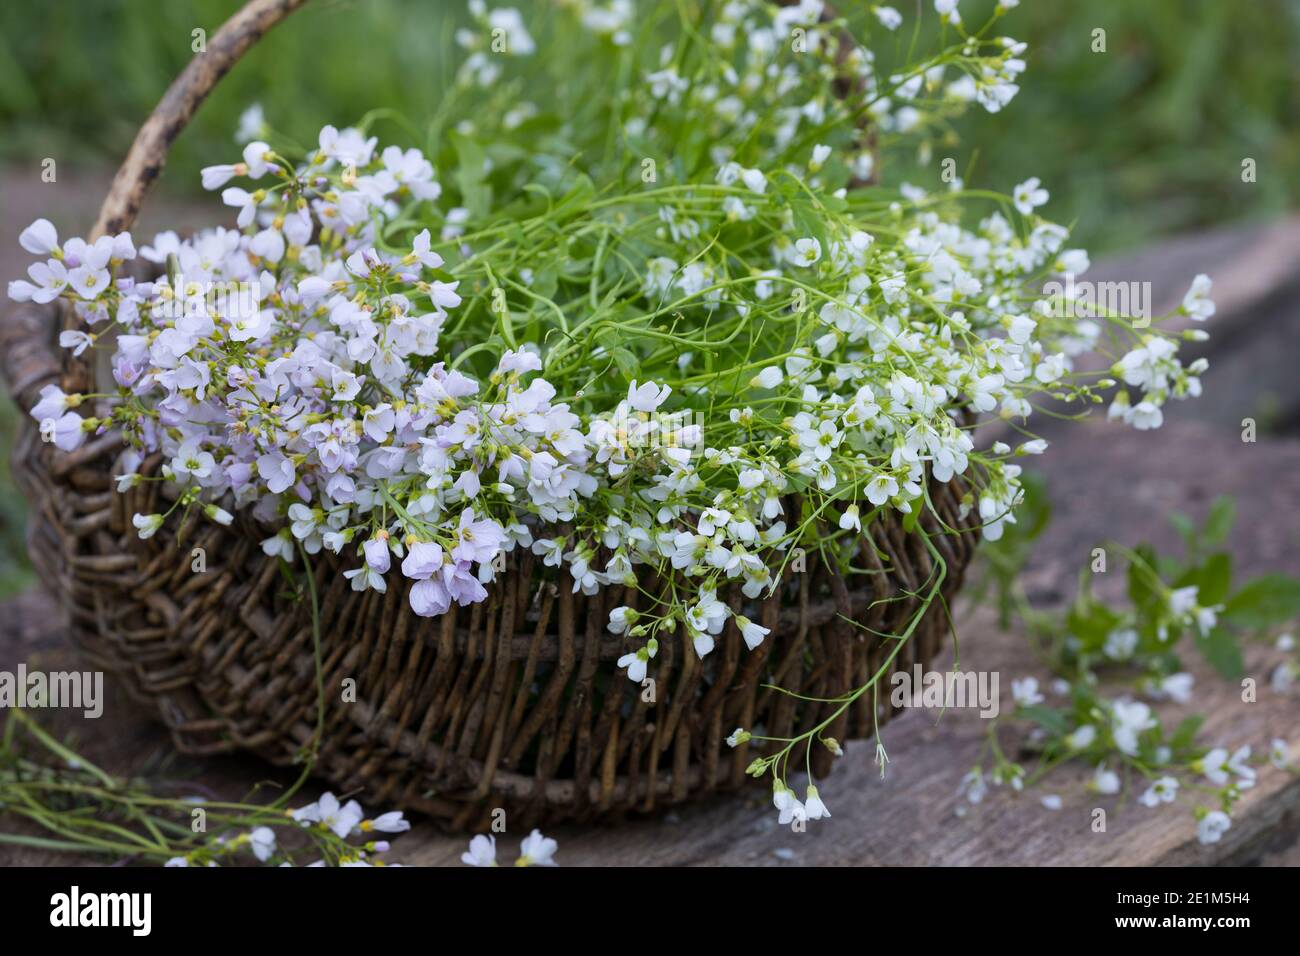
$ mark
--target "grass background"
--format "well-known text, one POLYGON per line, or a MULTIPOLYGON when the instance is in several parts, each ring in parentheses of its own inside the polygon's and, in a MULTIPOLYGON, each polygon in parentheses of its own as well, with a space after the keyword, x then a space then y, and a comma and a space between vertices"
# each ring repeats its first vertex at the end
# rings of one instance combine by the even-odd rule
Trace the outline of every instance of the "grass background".
MULTIPOLYGON (((997 116, 976 108, 933 147, 929 165, 903 162, 884 175, 936 189, 938 157, 953 156, 968 185, 1005 190, 1035 174, 1053 194, 1046 214, 1075 227, 1077 242, 1096 254, 1126 249, 1172 233, 1225 222, 1269 218, 1298 205, 1300 180, 1300 0, 1028 0, 1006 18, 1003 31, 1030 43, 1020 96, 997 116), (1257 182, 1242 183, 1240 165, 1246 157, 1257 163, 1257 182), (1105 29, 1106 52, 1092 51, 1096 29, 1105 29)), ((21 168, 53 156, 63 168, 110 169, 125 152, 139 124, 192 54, 192 30, 212 32, 240 5, 232 0, 61 0, 0 3, 0 163, 21 168)), ((421 0, 314 0, 258 45, 219 87, 175 145, 161 189, 176 194, 198 192, 198 168, 235 157, 230 137, 244 108, 259 101, 276 129, 306 143, 325 122, 343 126, 376 107, 391 107, 421 125, 434 113, 457 61, 451 31, 467 21, 461 3, 421 0)), ((21 537, 22 505, 5 466, 0 468, 0 598, 29 583, 21 537)), ((930 26, 937 21, 929 0, 893 0, 910 26, 919 9, 930 26)), ((5 457, 16 412, 0 397, 0 459, 5 457)), ((963 0, 966 23, 981 23, 993 0, 963 0)), ((543 0, 513 0, 527 18, 547 15, 543 0)), ((403 142, 400 128, 387 124, 379 131, 386 141, 403 142)), ((23 224, 5 220, 2 242, 12 242, 23 224)))
MULTIPOLYGON (((1296 204, 1300 177, 1300 0, 1074 0, 1063 2, 1028 1, 1005 18, 1004 31, 1029 42, 1028 67, 1020 95, 999 115, 976 109, 956 128, 960 146, 936 145, 935 156, 953 155, 969 183, 1004 189, 1037 174, 1054 195, 1048 214, 1077 226, 1078 241, 1095 252, 1115 251, 1172 232, 1226 220, 1273 215, 1296 204), (1258 163, 1258 182, 1241 183, 1241 161, 1248 156, 1258 163), (1094 29, 1106 30, 1106 53, 1091 51, 1094 29)), ((191 56, 192 29, 212 31, 239 5, 231 0, 65 0, 0 6, 0 161, 27 162, 50 156, 75 164, 109 164, 124 153, 142 118, 191 56)), ((313 0, 247 56, 221 84, 175 147, 164 189, 197 191, 199 166, 232 155, 230 137, 242 108, 259 100, 278 129, 307 142, 325 122, 343 125, 377 106, 393 107, 419 124, 434 112, 451 69, 450 32, 465 20, 461 4, 420 0, 313 0)), ((911 24, 918 4, 927 23, 936 22, 930 3, 895 2, 911 24)), ((964 0, 966 22, 977 23, 992 0, 964 0)), ((514 0, 528 17, 546 15, 544 0, 514 0)))

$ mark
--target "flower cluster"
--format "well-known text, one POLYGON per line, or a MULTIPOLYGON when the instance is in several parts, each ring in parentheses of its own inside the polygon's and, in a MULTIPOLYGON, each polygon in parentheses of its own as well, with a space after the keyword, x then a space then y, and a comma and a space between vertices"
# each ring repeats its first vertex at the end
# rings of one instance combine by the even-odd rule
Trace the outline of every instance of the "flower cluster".
MULTIPOLYGON (((1290 650, 1295 642, 1286 632, 1272 640, 1270 629, 1291 623, 1300 604, 1300 581, 1281 574, 1266 575, 1234 588, 1229 555, 1220 549, 1233 524, 1234 506, 1230 498, 1217 498, 1202 526, 1177 513, 1170 518, 1184 539, 1185 558, 1156 553, 1148 544, 1131 550, 1113 543, 1104 548, 1127 558, 1128 605, 1113 605, 1094 596, 1088 574, 1068 613, 1059 615, 1030 608, 1021 594, 1007 604, 1037 640, 1055 676, 1045 687, 1032 675, 1011 682, 1016 717, 1032 725, 1024 749, 1038 758, 1032 769, 1012 760, 998 743, 998 725, 989 730, 989 773, 980 763, 961 780, 959 814, 983 800, 990 785, 1022 790, 1068 762, 1091 766, 1087 789, 1102 796, 1131 792, 1143 807, 1157 809, 1203 798, 1191 808, 1201 843, 1216 843, 1231 826, 1231 814, 1245 790, 1255 787, 1258 769, 1266 762, 1279 770, 1296 773, 1284 739, 1271 739, 1264 759, 1249 745, 1207 746, 1197 739, 1203 716, 1192 713, 1171 727, 1166 713, 1193 703, 1196 681, 1177 652, 1189 642, 1223 678, 1236 682, 1244 672, 1241 644, 1248 638, 1266 638, 1279 650, 1290 650)), ((1002 552, 989 562, 1001 574, 1015 574, 1011 566, 1025 557, 1032 534, 1018 531, 990 550, 1002 552)), ((1062 809, 1062 799, 1050 793, 1041 799, 1048 809, 1062 809)), ((1283 694, 1288 687, 1274 680, 1272 690, 1283 694)), ((1035 491, 1030 511, 1043 505, 1035 491)))
MULTIPOLYGON (((544 835, 535 828, 521 843, 515 866, 558 866, 553 857, 558 848, 557 841, 544 835)), ((462 854, 461 860, 464 864, 476 867, 495 867, 499 865, 496 859, 496 836, 479 834, 472 838, 468 851, 462 854)))
MULTIPOLYGON (((380 834, 397 834, 408 831, 411 826, 400 811, 393 811, 368 819, 359 803, 352 799, 343 804, 331 793, 326 792, 317 801, 290 812, 288 818, 326 853, 329 865, 348 867, 386 866, 379 856, 391 849, 388 840, 372 838, 380 834), (364 842, 357 844, 346 842, 355 837, 368 837, 364 842)), ((245 849, 261 864, 295 865, 278 844, 275 830, 264 823, 238 835, 219 835, 188 854, 171 858, 164 863, 165 867, 217 866, 245 849)), ((327 859, 323 858, 307 865, 313 867, 327 866, 327 859)))
MULTIPOLYGON (((1035 211, 1050 198, 1035 178, 999 201, 953 189, 864 187, 877 172, 864 121, 894 139, 926 129, 976 102, 993 112, 1015 96, 1024 44, 964 31, 953 1, 942 6, 959 40, 920 63, 883 66, 819 0, 788 7, 732 0, 706 25, 667 36, 633 30, 631 3, 565 3, 602 75, 633 78, 594 121, 582 102, 490 108, 504 72, 527 69, 540 45, 519 11, 470 5, 477 27, 457 35, 468 54, 458 82, 464 116, 437 157, 447 190, 420 149, 380 145, 367 129, 325 127, 305 156, 252 138, 238 162, 208 166, 201 177, 236 212, 235 227, 159 236, 137 250, 131 235, 62 241, 44 219, 22 232, 22 247, 41 257, 11 298, 68 302, 85 324, 60 339, 77 356, 94 346, 112 349, 112 378, 83 396, 47 386, 33 412, 50 442, 72 452, 91 434, 116 429, 129 447, 117 485, 164 481, 173 502, 169 512, 133 516, 141 538, 155 535, 174 511, 228 523, 241 511, 262 531, 264 551, 289 561, 326 550, 356 562, 344 572, 354 589, 386 590, 399 568, 416 614, 431 616, 484 600, 513 550, 529 549, 586 595, 608 586, 634 587, 644 600, 612 612, 608 628, 629 642, 620 666, 641 682, 664 637, 680 634, 703 657, 730 626, 754 649, 769 635, 752 606, 782 588, 793 547, 816 536, 825 561, 847 561, 871 522, 926 509, 929 483, 959 481, 963 506, 994 540, 1016 519, 1021 457, 1045 451, 1041 439, 976 447, 974 421, 995 414, 1024 428, 1038 393, 1091 404, 1116 382, 1074 374, 1079 353, 1128 339, 1115 373, 1142 393, 1131 407, 1122 389, 1111 412, 1141 429, 1157 425, 1163 401, 1197 394, 1199 367, 1178 362, 1179 336, 1110 316, 1111 336, 1033 290, 1049 274, 1084 272, 1088 256, 1035 211), (135 259, 154 265, 157 279, 131 278, 135 259), (734 587, 751 603, 737 612, 724 595, 734 587), (159 452, 166 464, 146 475, 140 465, 159 452)), ((827 815, 814 792, 800 804, 783 785, 776 793, 782 814, 827 815)), ((869 37, 898 27, 898 12, 882 6, 859 26, 869 37)), ((1199 278, 1185 308, 1196 319, 1214 311, 1199 278)), ((245 136, 271 135, 260 112, 246 123, 245 136)), ((537 82, 558 92, 583 84, 537 82)))

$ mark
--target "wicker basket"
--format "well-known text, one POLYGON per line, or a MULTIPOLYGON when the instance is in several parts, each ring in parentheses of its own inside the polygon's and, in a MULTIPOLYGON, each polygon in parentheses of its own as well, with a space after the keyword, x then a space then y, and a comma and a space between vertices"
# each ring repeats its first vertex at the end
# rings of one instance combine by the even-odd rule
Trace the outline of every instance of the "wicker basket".
MULTIPOLYGON (((388 593, 353 592, 328 553, 313 564, 319 599, 326 714, 314 771, 344 791, 359 791, 367 803, 423 811, 460 830, 481 826, 495 807, 507 810, 512 828, 559 820, 589 820, 647 811, 744 784, 753 744, 729 749, 724 738, 738 725, 788 737, 831 715, 833 705, 777 692, 768 683, 808 698, 832 699, 866 683, 886 662, 898 643, 869 636, 903 630, 920 604, 912 595, 940 580, 924 542, 893 518, 873 523, 854 563, 873 572, 847 581, 812 558, 805 574, 787 575, 784 591, 759 604, 734 593, 719 596, 773 632, 753 653, 732 627, 703 661, 682 641, 662 641, 652 703, 614 664, 631 647, 604 629, 610 608, 636 602, 636 592, 612 587, 591 598, 572 593, 570 581, 518 552, 483 604, 426 620, 411 613, 406 580, 392 575, 388 593), (355 680, 356 702, 342 700, 346 679, 355 680)), ((268 531, 240 520, 228 529, 201 522, 177 546, 174 524, 146 542, 137 539, 130 516, 158 511, 163 483, 151 482, 118 494, 111 483, 124 447, 110 432, 68 455, 43 442, 25 415, 12 463, 30 505, 29 549, 40 574, 70 613, 70 635, 93 662, 113 672, 166 724, 178 749, 193 755, 249 750, 282 765, 301 759, 315 732, 318 702, 310 609, 258 544, 268 531), (206 571, 192 571, 192 548, 205 549, 206 571)), ((169 90, 139 135, 100 214, 95 235, 128 229, 170 143, 217 80, 258 37, 304 0, 253 0, 219 31, 169 90)), ((85 390, 94 372, 54 346, 55 331, 72 318, 51 305, 12 309, 1 330, 9 389, 25 412, 43 385, 60 381, 67 392, 85 390)), ((930 484, 934 509, 921 519, 944 557, 943 598, 953 597, 975 546, 971 517, 960 517, 961 483, 930 484)), ((894 670, 928 663, 943 643, 948 623, 937 601, 893 660, 894 670)), ((863 694, 827 731, 840 740, 871 735, 873 698, 863 694)), ((818 745, 810 756, 817 776, 830 772, 831 754, 818 745)), ((879 722, 890 716, 882 693, 879 722)))

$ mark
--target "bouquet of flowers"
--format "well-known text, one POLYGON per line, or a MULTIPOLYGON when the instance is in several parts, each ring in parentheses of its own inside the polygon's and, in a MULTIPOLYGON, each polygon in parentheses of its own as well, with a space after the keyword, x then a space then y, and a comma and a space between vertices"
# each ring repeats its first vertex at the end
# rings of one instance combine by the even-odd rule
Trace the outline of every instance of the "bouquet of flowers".
MULTIPOLYGON (((849 563, 869 525, 895 513, 919 536, 929 480, 958 483, 963 507, 993 540, 1016 518, 1021 457, 1046 450, 1027 426, 1039 397, 1090 406, 1115 387, 1109 414, 1139 429, 1159 427, 1164 402, 1198 394, 1202 364, 1179 362, 1180 340, 1204 337, 1113 314, 1089 314, 1041 290, 1046 277, 1086 271, 1089 257, 1038 212, 1049 193, 1032 177, 1004 196, 948 181, 932 190, 887 180, 891 153, 929 149, 951 118, 972 107, 998 111, 1018 92, 1025 45, 995 32, 1009 0, 979 29, 966 27, 951 0, 935 3, 944 23, 935 52, 916 61, 896 32, 903 17, 883 5, 840 16, 818 0, 780 8, 754 0, 696 5, 569 0, 537 20, 475 0, 456 83, 419 147, 380 144, 381 110, 350 128, 325 127, 306 150, 269 131, 258 109, 246 117, 242 158, 203 169, 203 184, 235 212, 234 223, 183 237, 168 231, 141 245, 129 234, 62 240, 44 219, 22 232, 21 245, 39 258, 10 298, 67 302, 84 324, 61 335, 64 348, 111 350, 111 381, 84 395, 47 387, 31 414, 65 452, 110 429, 132 449, 117 486, 166 482, 171 511, 133 516, 140 537, 155 535, 172 514, 255 522, 265 551, 293 564, 326 550, 349 558, 351 588, 384 590, 405 576, 414 613, 429 617, 484 600, 513 550, 531 549, 577 593, 619 585, 643 592, 642 609, 616 608, 606 624, 631 647, 619 664, 633 682, 646 679, 665 640, 704 658, 725 628, 736 628, 751 650, 776 635, 718 597, 735 584, 754 601, 778 592, 801 542, 827 563, 849 563), (976 418, 996 415, 1024 436, 1019 444, 976 442, 976 418), (1075 357, 1094 350, 1110 355, 1113 372, 1076 371, 1075 357), (138 464, 161 453, 162 470, 146 475, 138 464), (127 271, 138 259, 152 265, 152 279, 127 271)), ((800 802, 786 784, 791 746, 749 726, 731 737, 776 743, 750 770, 771 774, 783 818, 825 814, 814 786, 800 802)), ((1201 276, 1180 310, 1200 321, 1214 311, 1201 276)))

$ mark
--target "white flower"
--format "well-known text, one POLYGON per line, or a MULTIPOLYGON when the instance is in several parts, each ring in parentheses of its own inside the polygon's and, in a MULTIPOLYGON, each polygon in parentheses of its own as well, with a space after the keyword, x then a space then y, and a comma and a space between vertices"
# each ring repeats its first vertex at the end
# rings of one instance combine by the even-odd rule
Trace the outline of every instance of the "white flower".
POLYGON ((958 796, 964 796, 972 804, 979 804, 987 792, 987 786, 983 773, 978 767, 964 775, 958 786, 958 796))
POLYGON ((622 635, 636 622, 638 615, 635 610, 627 606, 619 606, 610 611, 609 616, 608 629, 612 634, 622 635))
POLYGON ((735 621, 747 646, 751 651, 758 647, 769 633, 770 629, 757 624, 742 615, 735 615, 735 621))
POLYGON ((249 842, 253 853, 260 862, 266 862, 274 854, 276 847, 276 837, 274 831, 270 828, 263 825, 252 830, 249 836, 249 842))
POLYGON ((651 655, 645 647, 624 655, 617 659, 616 666, 627 669, 627 677, 638 685, 645 680, 648 668, 648 661, 651 655))
POLYGON ((1042 796, 1040 800, 1041 805, 1048 810, 1057 811, 1063 808, 1063 800, 1058 794, 1048 794, 1042 796))
POLYGON ((1289 748, 1287 742, 1280 738, 1274 738, 1270 745, 1269 756, 1269 760, 1272 765, 1278 769, 1286 769, 1289 759, 1289 748))
POLYGON ((1139 701, 1129 701, 1119 700, 1112 703, 1112 735, 1118 748, 1132 757, 1138 753, 1138 738, 1144 732, 1157 726, 1157 722, 1147 704, 1139 701))
POLYGON ((790 825, 794 820, 805 821, 808 817, 804 805, 795 797, 794 792, 787 787, 783 782, 775 779, 773 787, 773 802, 778 812, 778 825, 790 825))
POLYGON ((855 504, 851 504, 845 510, 839 520, 839 527, 843 530, 850 530, 856 532, 861 532, 860 508, 855 504))
POLYGON ((1167 775, 1156 779, 1138 799, 1145 806, 1153 808, 1162 803, 1172 803, 1176 798, 1179 785, 1176 779, 1167 775))
POLYGON ((1039 691, 1039 684, 1035 677, 1031 676, 1012 681, 1012 695, 1016 704, 1021 707, 1029 707, 1041 703, 1045 698, 1039 691))
POLYGON ((1065 737, 1065 744, 1073 750, 1083 750, 1090 746, 1096 738, 1097 732, 1096 727, 1090 724, 1084 724, 1065 737))
POLYGON ((23 249, 35 255, 50 256, 59 249, 57 232, 54 226, 47 220, 43 218, 38 218, 20 233, 19 242, 23 249))
POLYGON ((1017 185, 1013 191, 1013 201, 1016 208, 1021 214, 1027 216, 1033 213, 1034 209, 1047 203, 1049 199, 1049 193, 1040 186, 1040 181, 1037 177, 1033 177, 1017 185))
POLYGON ((246 227, 253 222, 259 200, 257 195, 237 187, 230 187, 222 191, 222 200, 225 205, 237 208, 239 212, 236 221, 240 228, 246 227))
POLYGON ((1256 778, 1256 771, 1249 764, 1252 748, 1247 744, 1235 750, 1227 763, 1228 768, 1239 778, 1238 785, 1241 789, 1247 789, 1254 786, 1256 778))
POLYGON ((220 188, 241 172, 237 164, 218 164, 204 167, 200 170, 202 188, 209 190, 220 188))
POLYGON ((1158 696, 1165 696, 1181 704, 1189 703, 1191 699, 1194 677, 1188 673, 1179 673, 1164 677, 1157 686, 1158 696))
POLYGON ((461 860, 464 864, 477 867, 492 867, 497 865, 496 860, 495 837, 491 835, 480 835, 475 836, 471 839, 468 851, 462 854, 461 860))
POLYGON ((350 800, 344 805, 331 793, 325 792, 317 802, 294 811, 293 818, 300 823, 314 823, 330 830, 341 839, 346 838, 359 826, 365 814, 356 800, 350 800))
POLYGON ((1118 775, 1101 764, 1096 769, 1093 779, 1089 785, 1091 789, 1099 793, 1108 795, 1118 793, 1121 786, 1118 775))
POLYGON ((254 103, 240 115, 237 129, 234 138, 237 143, 248 142, 259 138, 267 134, 268 128, 262 106, 258 103, 254 103))
POLYGON ((823 144, 819 144, 814 147, 809 164, 810 171, 815 172, 819 171, 823 166, 832 153, 831 147, 823 144))
POLYGON ((19 280, 11 281, 8 286, 8 295, 12 300, 21 302, 32 301, 41 304, 51 302, 61 294, 66 287, 68 280, 68 272, 63 263, 53 258, 44 262, 35 262, 28 267, 28 275, 34 281, 19 280))
POLYGON ((866 496, 871 504, 877 506, 884 505, 888 500, 899 492, 899 485, 894 477, 886 473, 879 473, 866 484, 866 496))
POLYGON ((1198 590, 1197 586, 1187 586, 1171 590, 1168 596, 1169 612, 1176 617, 1181 617, 1193 611, 1197 607, 1198 590))
POLYGON ((791 260, 794 264, 804 266, 811 266, 820 260, 822 252, 820 242, 815 238, 808 237, 799 239, 795 242, 791 260))
POLYGON ((1198 274, 1194 279, 1182 302, 1183 311, 1196 321, 1204 321, 1213 316, 1216 310, 1216 305, 1209 297, 1212 286, 1211 278, 1204 274, 1198 274))
POLYGON ((751 739, 751 734, 738 726, 733 733, 726 738, 726 742, 730 747, 734 748, 751 739))
POLYGON ((557 842, 553 839, 545 837, 539 830, 535 829, 522 842, 520 848, 520 856, 516 865, 523 866, 557 866, 552 858, 558 847, 557 842))
POLYGON ((820 798, 817 787, 810 784, 807 789, 804 807, 807 819, 814 820, 831 817, 831 813, 820 798))
POLYGON ((59 341, 60 347, 72 349, 74 356, 80 356, 93 344, 94 338, 88 333, 78 330, 65 330, 60 332, 59 341))
POLYGON ((83 445, 87 437, 84 420, 75 412, 69 411, 55 418, 46 418, 41 420, 42 437, 53 441, 56 447, 65 452, 72 452, 83 445))
POLYGON ((1139 639, 1139 633, 1134 628, 1122 628, 1111 632, 1107 637, 1103 649, 1103 653, 1112 660, 1123 661, 1131 658, 1137 646, 1139 639))
POLYGON ((361 825, 362 832, 400 833, 411 830, 411 823, 404 818, 404 814, 400 811, 391 811, 380 815, 372 820, 363 821, 361 825))
POLYGON ((1193 616, 1197 627, 1202 637, 1208 637, 1217 624, 1218 612, 1223 609, 1222 604, 1208 607, 1199 606, 1195 608, 1193 616))
POLYGON ((1228 766, 1229 752, 1223 748, 1213 748, 1204 755, 1194 766, 1198 766, 1202 773, 1213 783, 1218 786, 1226 785, 1230 777, 1228 766))
POLYGON ((1208 813, 1199 821, 1197 831, 1198 839, 1201 844, 1211 844, 1219 842, 1222 836, 1231 826, 1231 820, 1225 812, 1215 810, 1208 813))
POLYGON ((201 480, 211 475, 216 466, 215 460, 211 453, 199 450, 192 442, 185 442, 171 461, 170 466, 175 477, 179 482, 189 478, 201 480))
POLYGON ((1131 408, 1127 416, 1127 421, 1136 429, 1141 431, 1159 429, 1163 423, 1163 413, 1159 406, 1150 401, 1144 400, 1131 408))
POLYGON ((660 386, 651 382, 647 382, 639 386, 634 379, 629 386, 627 397, 627 402, 633 409, 643 412, 654 412, 668 397, 672 390, 668 385, 660 386))
POLYGON ((895 8, 888 6, 878 6, 872 8, 872 11, 880 23, 888 30, 893 31, 897 29, 901 24, 903 20, 902 15, 895 8))
POLYGON ((779 366, 770 366, 761 370, 750 382, 751 386, 756 388, 771 389, 775 388, 783 381, 783 374, 779 366))
POLYGON ((151 538, 163 524, 165 517, 161 514, 154 514, 146 515, 138 513, 133 515, 132 521, 141 539, 151 538))

